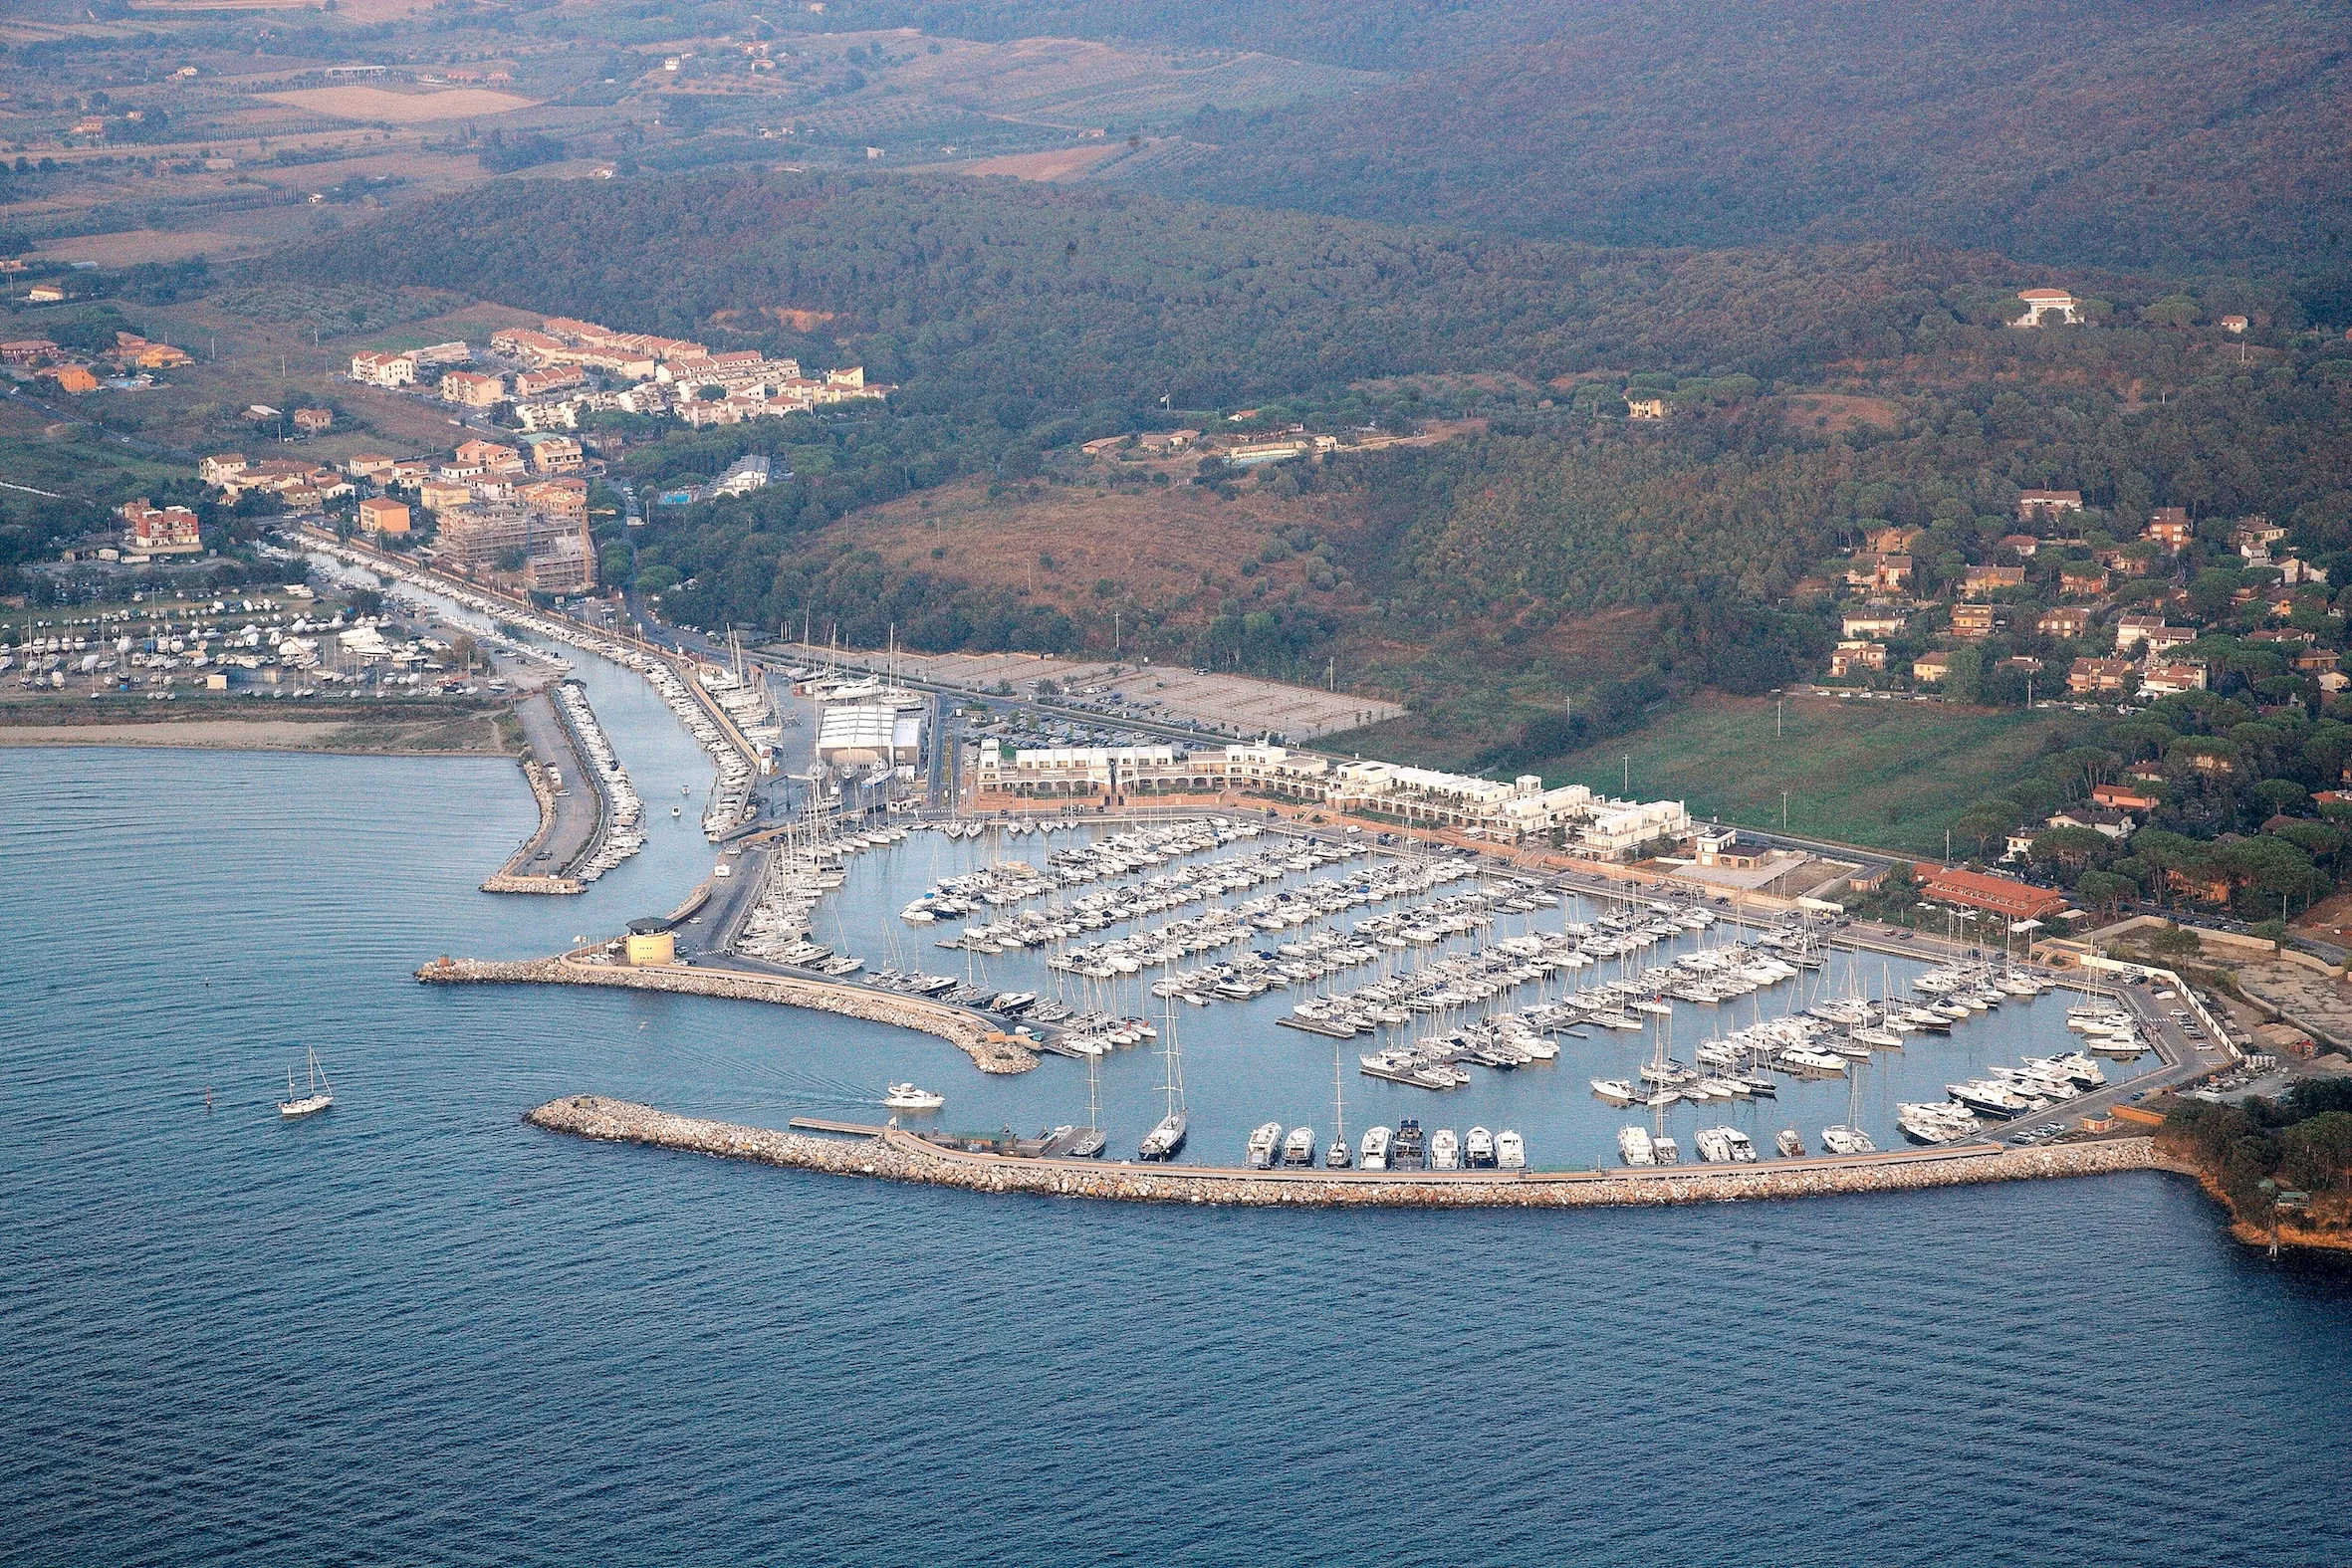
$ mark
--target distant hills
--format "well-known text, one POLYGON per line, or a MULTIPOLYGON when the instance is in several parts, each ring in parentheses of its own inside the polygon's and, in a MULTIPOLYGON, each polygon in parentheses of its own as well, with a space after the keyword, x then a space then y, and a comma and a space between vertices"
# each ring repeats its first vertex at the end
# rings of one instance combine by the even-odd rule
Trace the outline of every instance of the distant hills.
POLYGON ((2054 263, 2180 271, 2246 262, 2306 273, 2344 268, 2352 235, 2352 162, 2344 155, 2352 15, 2341 1, 2208 6, 2173 0, 2003 0, 1958 5, 1851 0, 1601 0, 1481 5, 931 5, 908 13, 945 30, 1024 27, 1228 45, 1405 73, 1386 88, 1245 116, 1206 111, 1191 126, 1192 161, 1150 160, 1143 177, 1176 194, 1400 222, 1438 222, 1615 246, 1748 246, 1783 240, 1923 239, 2054 263))

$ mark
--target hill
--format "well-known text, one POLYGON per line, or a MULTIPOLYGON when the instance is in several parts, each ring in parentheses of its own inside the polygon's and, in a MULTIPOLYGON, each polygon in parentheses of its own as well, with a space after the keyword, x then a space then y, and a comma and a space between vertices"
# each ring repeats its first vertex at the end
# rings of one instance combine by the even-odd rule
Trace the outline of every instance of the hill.
POLYGON ((1189 133, 1202 147, 1190 163, 1153 162, 1161 187, 1196 196, 1367 218, 1454 222, 1498 231, 1611 245, 1716 246, 1910 236, 2058 264, 2178 269, 2236 264, 2341 273, 2352 223, 2352 167, 2342 158, 2341 105, 2351 84, 2345 7, 2271 2, 2218 9, 2170 0, 2007 0, 1958 7, 1837 0, 1639 0, 1622 5, 1576 0, 1542 37, 1508 9, 1489 47, 1369 92, 1253 115, 1204 112, 1189 133))

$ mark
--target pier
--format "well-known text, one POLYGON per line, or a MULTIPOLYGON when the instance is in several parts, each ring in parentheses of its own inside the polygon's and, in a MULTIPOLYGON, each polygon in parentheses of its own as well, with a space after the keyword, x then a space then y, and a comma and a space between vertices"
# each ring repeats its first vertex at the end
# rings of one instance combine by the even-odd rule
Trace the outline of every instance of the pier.
POLYGON ((514 709, 531 751, 522 768, 540 809, 540 827, 481 888, 488 893, 580 894, 587 885, 571 873, 601 841, 609 813, 597 777, 583 756, 559 705, 544 690, 519 701, 514 709))
POLYGON ((600 1142, 627 1143, 807 1171, 962 1188, 973 1191, 1099 1200, 1271 1207, 1496 1208, 1596 1208, 1912 1192, 1946 1187, 2177 1168, 2159 1157, 2151 1137, 2132 1136, 2028 1149, 2004 1149, 1982 1143, 1841 1159, 1821 1158, 1733 1167, 1631 1171, 1387 1173, 1166 1166, 1030 1158, 944 1148, 902 1128, 866 1129, 835 1123, 846 1136, 813 1136, 673 1115, 650 1106, 580 1094, 539 1105, 522 1118, 533 1127, 600 1142))
POLYGON ((636 967, 606 960, 600 950, 592 957, 586 951, 544 960, 490 961, 442 957, 420 968, 414 976, 422 984, 518 984, 598 986, 780 1004, 918 1030, 938 1036, 964 1051, 981 1071, 994 1074, 1025 1073, 1038 1065, 1038 1057, 978 1013, 920 998, 806 978, 681 965, 636 967))

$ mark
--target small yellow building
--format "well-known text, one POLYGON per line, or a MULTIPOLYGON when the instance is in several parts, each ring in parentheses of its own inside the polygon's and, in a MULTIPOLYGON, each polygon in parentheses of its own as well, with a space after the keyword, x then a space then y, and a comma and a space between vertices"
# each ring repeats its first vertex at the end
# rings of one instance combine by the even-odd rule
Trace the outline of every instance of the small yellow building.
POLYGON ((665 921, 647 919, 630 922, 626 941, 626 956, 630 967, 655 967, 676 964, 676 941, 674 932, 665 921))

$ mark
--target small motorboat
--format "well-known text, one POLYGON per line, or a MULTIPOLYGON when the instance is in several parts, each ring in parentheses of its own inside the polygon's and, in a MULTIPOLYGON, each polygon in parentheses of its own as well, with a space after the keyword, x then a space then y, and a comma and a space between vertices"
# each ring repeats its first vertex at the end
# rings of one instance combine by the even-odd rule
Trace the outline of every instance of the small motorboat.
POLYGON ((883 1105, 894 1110, 935 1110, 944 1106, 944 1094, 923 1089, 910 1081, 889 1084, 883 1105))

